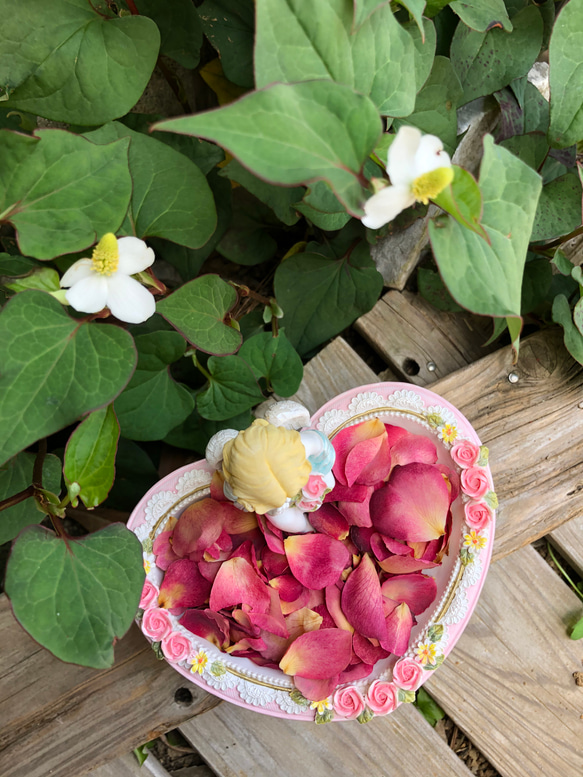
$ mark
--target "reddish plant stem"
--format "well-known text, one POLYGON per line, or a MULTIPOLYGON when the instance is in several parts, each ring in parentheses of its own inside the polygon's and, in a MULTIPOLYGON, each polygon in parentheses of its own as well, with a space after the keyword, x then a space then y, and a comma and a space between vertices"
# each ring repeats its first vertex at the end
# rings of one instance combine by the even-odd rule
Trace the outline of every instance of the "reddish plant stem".
POLYGON ((571 239, 580 235, 583 234, 583 225, 574 230, 569 234, 556 239, 540 247, 546 250, 557 247, 571 239))
POLYGON ((47 442, 45 437, 39 441, 39 445, 37 455, 35 459, 33 470, 33 487, 39 488, 43 488, 42 475, 44 462, 47 452, 47 442))
POLYGON ((0 511, 11 507, 33 496, 35 492, 35 488, 32 484, 22 491, 12 496, 0 501, 0 511))
POLYGON ((128 8, 130 11, 132 15, 140 15, 138 10, 135 4, 134 0, 126 0, 128 8))
POLYGON ((230 284, 235 287, 241 298, 248 297, 267 306, 271 306, 271 300, 264 296, 259 294, 248 287, 247 286, 238 284, 230 280, 230 284))

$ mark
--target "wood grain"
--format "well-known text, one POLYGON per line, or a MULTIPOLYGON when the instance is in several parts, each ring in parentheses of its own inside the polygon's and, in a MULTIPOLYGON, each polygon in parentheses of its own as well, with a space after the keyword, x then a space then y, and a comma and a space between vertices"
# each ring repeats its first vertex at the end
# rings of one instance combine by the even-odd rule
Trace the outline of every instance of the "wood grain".
POLYGON ((429 385, 491 352, 496 346, 483 346, 490 334, 491 325, 486 317, 478 317, 465 313, 449 313, 437 310, 419 295, 406 292, 389 291, 369 313, 361 317, 355 324, 356 329, 403 378, 417 385, 429 385), (429 364, 435 367, 433 371, 427 368, 429 364))
POLYGON ((418 774, 429 777, 472 777, 470 772, 412 705, 403 705, 392 715, 375 718, 364 726, 353 721, 316 725, 310 722, 296 722, 267 716, 229 704, 225 704, 205 715, 181 725, 180 729, 215 772, 224 777, 296 777, 354 777, 359 774, 377 777, 411 777, 418 774))
POLYGON ((219 700, 187 682, 166 663, 158 660, 135 625, 115 647, 116 661, 112 669, 100 671, 63 663, 35 643, 19 626, 13 616, 7 599, 3 594, 0 598, 0 629, 3 645, 0 655, 0 723, 0 774, 4 777, 68 777, 73 773, 79 777, 90 769, 122 754, 170 729, 194 714, 199 714, 216 705, 219 700), (187 684, 192 696, 192 702, 183 707, 175 701, 174 693, 187 684))
POLYGON ((578 572, 583 576, 583 514, 573 518, 566 523, 551 532, 550 537, 551 542, 578 572))
POLYGON ((427 689, 479 749, 504 777, 531 777, 538 775, 557 777, 580 777, 583 772, 583 689, 576 686, 572 673, 581 670, 581 645, 567 637, 565 623, 581 607, 578 599, 533 548, 527 547, 494 564, 490 570, 474 615, 451 655, 426 684, 427 689))

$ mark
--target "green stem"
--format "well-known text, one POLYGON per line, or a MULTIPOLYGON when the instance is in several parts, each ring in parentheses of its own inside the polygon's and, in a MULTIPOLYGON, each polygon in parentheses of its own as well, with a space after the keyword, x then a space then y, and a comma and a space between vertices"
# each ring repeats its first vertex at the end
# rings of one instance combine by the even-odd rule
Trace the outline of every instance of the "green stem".
POLYGON ((210 383, 212 381, 212 377, 208 371, 201 365, 196 356, 196 352, 192 354, 192 359, 195 366, 205 377, 210 383))
POLYGON ((576 594, 583 600, 583 593, 579 589, 559 562, 556 557, 552 550, 550 543, 547 540, 547 547, 550 555, 553 561, 562 574, 566 580, 571 586, 576 594))

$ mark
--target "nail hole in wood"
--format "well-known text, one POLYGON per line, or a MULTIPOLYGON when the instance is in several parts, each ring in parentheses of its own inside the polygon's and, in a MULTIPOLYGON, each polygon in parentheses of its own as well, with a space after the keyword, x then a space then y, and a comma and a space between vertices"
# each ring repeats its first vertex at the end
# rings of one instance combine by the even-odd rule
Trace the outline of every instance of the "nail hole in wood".
POLYGON ((174 697, 175 702, 180 706, 185 707, 190 706, 193 702, 193 697, 191 691, 187 688, 183 687, 176 690, 174 697))
POLYGON ((420 371, 420 366, 414 359, 408 358, 404 360, 402 369, 405 374, 411 376, 417 375, 420 371))

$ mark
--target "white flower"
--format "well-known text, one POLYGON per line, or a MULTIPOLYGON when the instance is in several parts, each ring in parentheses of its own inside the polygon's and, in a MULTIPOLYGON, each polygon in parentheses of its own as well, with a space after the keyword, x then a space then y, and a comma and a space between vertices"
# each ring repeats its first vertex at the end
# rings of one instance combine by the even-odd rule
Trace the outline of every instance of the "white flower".
POLYGON ((389 149, 386 169, 392 184, 385 187, 368 199, 364 206, 365 215, 361 220, 366 227, 377 229, 391 221, 403 210, 418 202, 427 204, 429 200, 437 196, 453 179, 453 171, 449 155, 443 149, 443 145, 440 139, 433 135, 423 135, 417 128, 404 126, 400 128, 389 149))
POLYGON ((66 294, 67 301, 76 311, 88 313, 97 313, 107 306, 115 317, 124 322, 135 324, 142 323, 155 313, 155 300, 151 293, 135 279, 129 276, 143 271, 153 263, 155 258, 154 251, 146 245, 144 241, 132 236, 117 238, 111 232, 103 236, 93 251, 92 258, 84 258, 77 261, 65 272, 60 282, 61 287, 69 288, 66 294))

